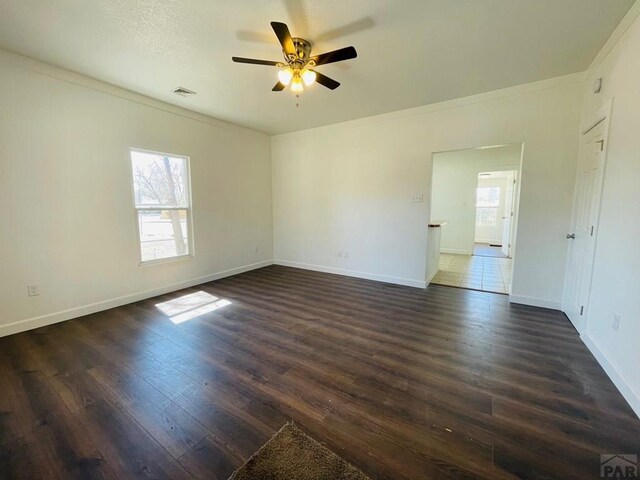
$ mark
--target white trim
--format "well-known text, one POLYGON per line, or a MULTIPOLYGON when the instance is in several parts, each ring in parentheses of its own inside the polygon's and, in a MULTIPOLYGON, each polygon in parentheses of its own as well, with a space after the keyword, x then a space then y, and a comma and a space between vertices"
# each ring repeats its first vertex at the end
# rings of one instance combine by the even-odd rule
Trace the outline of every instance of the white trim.
POLYGON ((192 197, 190 157, 185 155, 181 155, 141 149, 133 147, 129 147, 128 159, 131 176, 131 188, 137 235, 139 262, 139 266, 146 266, 160 264, 175 261, 191 259, 195 257, 194 227, 192 207, 192 197), (135 187, 135 178, 133 153, 137 153, 179 159, 185 161, 185 183, 184 187, 187 204, 182 206, 148 205, 138 206, 136 202, 135 187), (145 260, 142 257, 142 234, 140 218, 140 211, 151 211, 174 210, 184 210, 186 214, 187 246, 187 254, 175 255, 168 257, 145 260))
POLYGON ((602 63, 624 35, 640 14, 640 2, 636 1, 631 7, 613 31, 610 36, 596 55, 585 72, 585 79, 590 78, 602 63))
MULTIPOLYGON (((488 246, 493 245, 502 244, 502 238, 498 239, 493 238, 495 239, 475 239, 474 243, 487 244, 488 246)), ((502 245, 499 246, 502 247, 502 245)))
MULTIPOLYGON (((586 134, 600 123, 611 118, 613 105, 614 97, 611 97, 605 101, 594 111, 588 114, 585 114, 581 120, 580 129, 581 136, 586 134)), ((609 131, 608 125, 604 132, 607 138, 609 131)))
POLYGON ((0 326, 0 337, 9 335, 60 322, 135 302, 182 289, 264 267, 273 264, 272 259, 260 262, 254 263, 192 279, 171 284, 161 287, 134 293, 86 305, 80 306, 57 312, 21 320, 0 326))
POLYGON ((631 382, 610 362, 596 343, 587 333, 581 335, 581 339, 588 348, 605 372, 628 403, 636 415, 640 418, 640 392, 636 391, 631 382))
POLYGON ((274 260, 273 264, 296 268, 346 276, 371 280, 423 289, 427 287, 427 282, 423 281, 372 273, 323 266, 319 265, 288 261, 286 260, 274 260))
MULTIPOLYGON (((292 138, 314 134, 320 134, 333 129, 341 130, 347 125, 355 127, 391 121, 402 118, 459 108, 463 108, 469 106, 527 94, 546 91, 569 86, 582 85, 586 79, 584 71, 566 75, 491 91, 478 94, 410 108, 352 120, 285 133, 271 136, 272 142, 277 142, 292 138)), ((465 150, 480 147, 477 145, 470 145, 466 147, 460 147, 459 150, 465 150)))
POLYGON ((5 63, 50 77, 82 88, 86 88, 152 108, 207 124, 217 128, 236 131, 241 130, 256 136, 269 137, 266 133, 219 119, 208 115, 196 112, 187 108, 175 105, 107 83, 85 75, 51 65, 35 59, 0 48, 0 63, 5 63))
POLYGON ((157 258, 152 260, 142 261, 137 262, 139 267, 148 267, 163 264, 191 260, 195 258, 194 254, 188 253, 187 254, 179 255, 163 258, 157 258))
POLYGON ((441 248, 440 251, 442 253, 449 254, 466 255, 468 256, 473 255, 473 251, 469 250, 459 249, 441 248))
POLYGON ((428 277, 425 283, 426 286, 428 286, 432 281, 435 276, 438 272, 440 270, 436 269, 435 269, 429 278, 428 277))
POLYGON ((515 295, 511 294, 509 297, 509 302, 512 303, 525 305, 544 308, 557 310, 561 310, 561 302, 557 301, 551 301, 543 299, 532 297, 519 295, 515 295))

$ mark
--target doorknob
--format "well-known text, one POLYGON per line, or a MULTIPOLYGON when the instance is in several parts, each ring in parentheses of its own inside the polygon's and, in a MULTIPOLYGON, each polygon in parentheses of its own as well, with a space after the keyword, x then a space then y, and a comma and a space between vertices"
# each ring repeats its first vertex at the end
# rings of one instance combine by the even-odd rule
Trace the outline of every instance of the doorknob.
POLYGON ((567 234, 566 237, 568 239, 575 239, 575 234, 573 233, 569 234, 567 234))

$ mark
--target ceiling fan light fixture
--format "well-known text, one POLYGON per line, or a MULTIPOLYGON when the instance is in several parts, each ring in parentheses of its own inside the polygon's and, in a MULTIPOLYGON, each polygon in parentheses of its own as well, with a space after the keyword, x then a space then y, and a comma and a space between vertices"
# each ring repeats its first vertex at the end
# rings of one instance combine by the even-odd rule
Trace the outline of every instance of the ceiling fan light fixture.
POLYGON ((255 65, 273 66, 277 68, 278 81, 271 90, 275 92, 281 92, 288 86, 297 96, 303 91, 305 86, 309 87, 315 82, 331 90, 338 88, 340 83, 329 77, 313 70, 318 66, 349 60, 357 57, 357 52, 353 46, 347 47, 317 55, 311 56, 311 44, 308 40, 297 37, 292 37, 287 25, 281 22, 270 22, 273 30, 281 46, 284 57, 284 62, 280 61, 265 60, 232 56, 232 61, 236 63, 255 65))
POLYGON ((280 82, 281 83, 286 86, 288 86, 291 82, 294 75, 293 71, 292 70, 289 66, 283 68, 278 71, 278 78, 280 82))
POLYGON ((316 80, 316 74, 314 71, 310 70, 303 70, 302 75, 302 79, 305 85, 308 86, 312 85, 316 80))
POLYGON ((303 82, 299 74, 295 74, 291 82, 291 91, 295 93, 299 93, 303 91, 304 90, 303 83, 303 82))

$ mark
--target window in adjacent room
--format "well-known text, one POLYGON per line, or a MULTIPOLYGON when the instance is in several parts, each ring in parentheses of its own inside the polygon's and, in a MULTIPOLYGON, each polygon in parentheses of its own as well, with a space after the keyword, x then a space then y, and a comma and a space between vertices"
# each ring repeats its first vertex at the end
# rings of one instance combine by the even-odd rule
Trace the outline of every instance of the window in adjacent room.
POLYGON ((191 228, 190 181, 189 174, 189 158, 180 156, 131 149, 131 155, 135 211, 137 220, 141 264, 189 256, 193 251, 191 228))
POLYGON ((500 204, 500 187, 478 187, 477 190, 476 213, 476 226, 482 226, 495 227, 498 223, 498 211, 500 204))

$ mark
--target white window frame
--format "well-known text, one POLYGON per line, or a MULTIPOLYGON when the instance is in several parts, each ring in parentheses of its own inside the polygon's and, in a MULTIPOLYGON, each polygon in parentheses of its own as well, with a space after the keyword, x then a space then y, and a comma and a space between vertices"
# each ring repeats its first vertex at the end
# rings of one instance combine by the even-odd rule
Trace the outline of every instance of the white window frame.
POLYGON ((129 151, 128 159, 131 185, 134 219, 136 225, 139 266, 147 266, 173 262, 191 259, 195 256, 193 234, 193 222, 191 188, 190 161, 190 157, 183 155, 131 147, 129 151), (185 173, 185 197, 187 201, 187 207, 148 206, 140 207, 136 206, 135 187, 135 183, 133 171, 133 162, 132 153, 136 152, 169 157, 184 159, 186 164, 185 173), (141 231, 139 217, 139 211, 146 211, 169 210, 186 210, 187 230, 187 243, 188 253, 165 258, 146 260, 142 259, 141 231))
POLYGON ((475 208, 476 212, 475 227, 488 228, 496 228, 500 225, 498 219, 500 216, 500 199, 502 194, 502 190, 500 186, 478 186, 476 189, 476 203, 475 208), (478 199, 477 201, 478 194, 479 189, 498 189, 498 203, 496 206, 484 205, 478 205, 478 199), (486 209, 490 208, 496 210, 496 225, 477 224, 477 213, 479 208, 483 208, 486 209))

